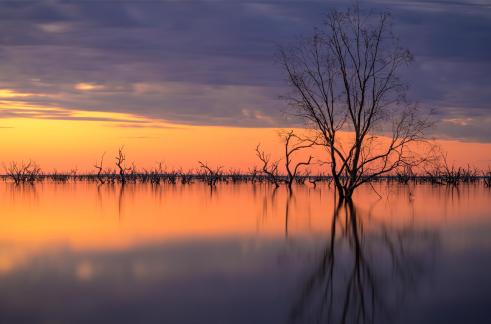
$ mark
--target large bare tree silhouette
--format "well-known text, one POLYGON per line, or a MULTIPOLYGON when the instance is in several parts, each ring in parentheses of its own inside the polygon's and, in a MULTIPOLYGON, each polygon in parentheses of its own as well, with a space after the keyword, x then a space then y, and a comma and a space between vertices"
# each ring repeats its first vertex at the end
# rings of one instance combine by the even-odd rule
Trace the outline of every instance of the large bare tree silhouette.
POLYGON ((415 105, 409 104, 406 98, 407 85, 398 77, 399 69, 412 61, 412 54, 400 45, 397 38, 392 32, 389 13, 373 14, 364 14, 357 5, 345 11, 332 10, 328 14, 324 26, 297 46, 280 49, 280 59, 292 91, 285 97, 294 108, 294 114, 302 118, 315 130, 319 139, 318 144, 325 146, 329 156, 330 171, 337 189, 341 198, 350 198, 357 187, 375 177, 386 174, 406 166, 415 166, 428 158, 427 154, 416 154, 415 144, 425 142, 425 131, 431 124, 428 120, 422 117, 415 105), (350 131, 350 139, 340 136, 340 131, 350 131))

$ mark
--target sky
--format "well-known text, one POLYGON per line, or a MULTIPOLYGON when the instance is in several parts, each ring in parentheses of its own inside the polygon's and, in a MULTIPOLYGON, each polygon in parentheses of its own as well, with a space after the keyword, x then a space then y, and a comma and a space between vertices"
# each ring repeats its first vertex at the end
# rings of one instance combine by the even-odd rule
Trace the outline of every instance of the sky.
MULTIPOLYGON (((147 164, 162 160, 189 167, 199 158, 239 166, 254 158, 254 147, 259 142, 276 143, 276 128, 292 127, 292 121, 285 112, 287 104, 279 98, 287 92, 285 76, 275 58, 279 46, 287 46, 312 33, 314 27, 321 26, 328 9, 346 7, 346 1, 98 1, 52 1, 0 1, 0 161, 4 163, 13 159, 35 159, 48 168, 76 166, 87 168, 105 151, 112 152, 123 144, 135 159, 147 164), (246 159, 244 151, 251 152, 246 159)), ((447 148, 456 152, 454 158, 462 160, 463 155, 472 163, 484 166, 491 163, 491 6, 487 0, 451 1, 371 1, 360 1, 361 8, 392 12, 395 32, 404 45, 412 51, 415 59, 412 65, 400 73, 410 86, 409 97, 424 108, 431 109, 436 125, 431 135, 446 142, 447 148)))

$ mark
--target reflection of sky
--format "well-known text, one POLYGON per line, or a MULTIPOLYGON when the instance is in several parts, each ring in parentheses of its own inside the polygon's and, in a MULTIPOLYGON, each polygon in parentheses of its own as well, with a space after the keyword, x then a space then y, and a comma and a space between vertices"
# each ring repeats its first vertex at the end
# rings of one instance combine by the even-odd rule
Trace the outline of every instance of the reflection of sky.
MULTIPOLYGON (((163 245, 155 245, 122 251, 82 253, 64 249, 41 254, 12 273, 0 277, 0 301, 1 323, 37 322, 40 318, 63 323, 83 323, 96 321, 108 323, 159 323, 163 321, 167 323, 285 323, 311 272, 318 267, 316 258, 322 255, 322 241, 312 245, 298 244, 294 247, 283 241, 246 242, 231 240, 185 242, 163 245)), ((444 323, 480 322, 488 316, 490 283, 487 275, 491 269, 491 252, 472 245, 458 254, 438 254, 435 268, 416 269, 417 275, 410 283, 409 291, 404 294, 404 305, 399 305, 393 290, 400 289, 397 277, 385 272, 386 277, 380 279, 379 293, 392 297, 390 306, 401 312, 396 315, 403 323, 444 323)), ((346 263, 341 250, 337 262, 346 263)), ((377 263, 371 270, 383 270, 381 264, 377 263)), ((381 262, 379 257, 374 257, 375 262, 381 262)), ((344 278, 340 271, 337 278, 344 278)), ((432 255, 428 250, 422 254, 432 255)), ((318 315, 312 314, 310 320, 318 315)))
POLYGON ((0 278, 0 304, 1 320, 16 322, 21 318, 33 323, 40 318, 69 323, 86 323, 95 320, 108 323, 132 323, 136 322, 155 323, 164 321, 168 323, 200 323, 204 320, 210 323, 281 323, 286 315, 283 310, 288 308, 289 298, 294 287, 295 278, 301 265, 281 258, 285 248, 283 242, 267 241, 259 245, 231 239, 216 241, 179 242, 172 244, 147 246, 118 252, 80 253, 64 249, 39 255, 14 273, 0 278))
MULTIPOLYGON (((212 196, 202 185, 178 186, 155 191, 149 186, 129 186, 122 198, 117 188, 98 190, 95 184, 54 185, 46 183, 30 190, 4 185, 0 187, 0 211, 2 215, 0 234, 0 323, 32 323, 44 318, 47 322, 76 323, 97 322, 112 323, 285 323, 301 300, 312 275, 326 275, 322 260, 329 246, 329 225, 318 229, 306 227, 306 223, 321 225, 318 218, 330 221, 332 214, 332 193, 321 185, 316 190, 300 187, 289 202, 289 214, 285 214, 287 194, 282 187, 274 196, 265 186, 258 186, 254 192, 249 184, 221 186, 212 196), (272 222, 266 233, 256 227, 265 225, 272 222), (196 225, 194 229, 187 229, 186 218, 196 225), (284 231, 286 215, 289 222, 288 237, 284 231), (216 225, 208 229, 208 222, 216 225), (58 205, 48 202, 61 201, 58 205)), ((489 236, 491 226, 487 204, 490 192, 480 187, 464 186, 457 190, 422 185, 414 187, 375 185, 387 197, 380 201, 370 188, 361 188, 357 206, 363 257, 373 276, 378 295, 386 309, 376 311, 376 323, 384 323, 384 313, 404 323, 436 323, 485 322, 490 299, 491 243, 489 236), (391 254, 397 257, 396 265, 392 262, 391 254)), ((335 306, 340 307, 346 281, 354 264, 353 242, 345 238, 344 215, 340 214, 336 237, 335 306)), ((321 281, 312 286, 315 297, 303 306, 304 315, 297 317, 300 323, 310 323, 319 316, 316 304, 323 292, 321 281)))
MULTIPOLYGON (((273 58, 277 44, 287 44, 310 32, 313 26, 321 24, 324 11, 340 4, 334 1, 188 2, 126 2, 119 4, 109 3, 51 1, 47 2, 7 2, 0 5, 0 87, 31 95, 10 97, 8 101, 20 101, 42 106, 53 105, 73 109, 131 113, 185 123, 254 126, 285 125, 279 109, 284 105, 277 98, 285 91, 282 73, 273 58)), ((491 137, 490 93, 489 89, 491 70, 491 9, 485 1, 362 1, 363 6, 392 10, 396 29, 401 39, 415 54, 415 64, 403 74, 410 81, 412 98, 436 110, 437 118, 441 121, 438 132, 445 136, 488 141, 491 137)))

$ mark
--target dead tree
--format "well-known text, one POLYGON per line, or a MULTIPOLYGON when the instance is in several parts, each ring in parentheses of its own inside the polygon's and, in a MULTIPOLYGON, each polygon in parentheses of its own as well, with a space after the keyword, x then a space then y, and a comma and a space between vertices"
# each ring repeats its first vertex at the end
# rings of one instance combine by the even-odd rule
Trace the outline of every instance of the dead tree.
POLYGON ((7 176, 11 178, 15 184, 28 183, 32 183, 38 179, 41 174, 41 170, 36 163, 31 161, 18 163, 13 161, 5 168, 7 176))
POLYGON ((256 148, 256 156, 259 158, 263 165, 262 167, 262 171, 275 186, 275 188, 278 188, 281 181, 278 168, 279 166, 279 161, 277 161, 271 162, 270 155, 266 155, 266 153, 260 149, 260 143, 256 148))
POLYGON ((402 184, 408 184, 409 181, 415 177, 412 169, 410 166, 406 166, 401 170, 396 173, 397 181, 402 184))
POLYGON ((258 179, 257 178, 259 172, 256 166, 252 167, 254 168, 249 168, 249 173, 248 171, 249 177, 252 183, 256 183, 254 182, 258 179))
POLYGON ((461 180, 463 172, 463 171, 460 167, 456 168, 454 164, 450 165, 448 162, 448 154, 446 153, 441 153, 441 169, 440 174, 439 176, 440 180, 449 185, 454 185, 454 186, 458 185, 461 180))
POLYGON ((309 165, 313 157, 311 155, 305 162, 298 162, 292 165, 293 155, 303 149, 311 148, 316 142, 311 140, 299 138, 293 131, 294 130, 290 130, 285 133, 281 135, 284 141, 285 147, 285 167, 288 177, 287 182, 288 188, 291 192, 293 182, 297 177, 298 172, 300 167, 309 165))
POLYGON ((310 175, 309 173, 308 180, 313 186, 315 189, 317 186, 317 181, 318 183, 321 179, 320 176, 310 176, 310 175))
POLYGON ((119 170, 120 180, 123 185, 126 183, 126 171, 128 171, 132 168, 126 168, 124 164, 126 157, 123 151, 124 147, 120 147, 118 151, 118 155, 115 157, 116 161, 116 166, 117 166, 119 170))
POLYGON ((186 185, 184 184, 189 184, 192 182, 193 178, 193 173, 190 169, 188 172, 184 172, 181 168, 180 170, 179 168, 178 173, 179 178, 180 176, 181 184, 186 185))
POLYGON ((483 172, 484 185, 487 187, 491 187, 491 169, 488 169, 488 171, 483 172))
POLYGON ((201 168, 205 171, 205 177, 207 182, 210 187, 211 188, 215 187, 217 182, 221 178, 222 174, 222 166, 219 166, 214 170, 209 167, 207 163, 204 163, 200 161, 197 162, 199 163, 201 168))
POLYGON ((96 164, 93 166, 98 170, 97 173, 97 178, 101 185, 105 183, 105 181, 102 175, 103 171, 103 162, 105 154, 104 152, 101 157, 100 162, 97 162, 96 160, 96 164))
POLYGON ((415 144, 427 143, 423 132, 432 124, 427 120, 421 117, 416 106, 408 103, 405 96, 407 85, 398 78, 399 69, 411 62, 412 56, 408 50, 400 46, 397 39, 392 33, 388 13, 363 15, 355 4, 354 8, 344 11, 333 10, 329 12, 324 26, 316 31, 314 35, 295 47, 281 49, 280 58, 292 92, 286 96, 289 102, 294 108, 294 114, 305 120, 317 133, 319 143, 326 148, 329 158, 330 171, 340 197, 349 199, 357 187, 382 175, 394 172, 402 167, 419 165, 427 156, 421 152, 422 147, 414 148, 415 144), (342 140, 340 133, 345 133, 342 140))

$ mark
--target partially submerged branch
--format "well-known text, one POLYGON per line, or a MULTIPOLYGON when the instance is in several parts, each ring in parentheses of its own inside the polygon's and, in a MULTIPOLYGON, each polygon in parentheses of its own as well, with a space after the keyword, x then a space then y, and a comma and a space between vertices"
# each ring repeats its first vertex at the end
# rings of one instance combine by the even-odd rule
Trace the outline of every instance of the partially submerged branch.
POLYGON ((28 183, 34 183, 41 175, 41 169, 36 163, 31 161, 18 163, 14 161, 11 161, 8 166, 4 167, 6 172, 7 177, 11 178, 15 184, 28 183))
POLYGON ((310 154, 306 161, 294 163, 293 158, 294 154, 302 150, 311 148, 316 144, 316 140, 307 139, 301 138, 294 133, 292 129, 281 135, 284 141, 285 149, 285 167, 287 174, 287 184, 290 192, 292 188, 293 181, 297 179, 298 172, 300 167, 310 165, 313 158, 310 154))
POLYGON ((223 167, 221 166, 216 167, 216 169, 211 169, 213 168, 209 167, 207 163, 204 163, 200 161, 197 162, 200 164, 200 168, 204 170, 205 174, 205 177, 206 181, 210 187, 215 187, 217 182, 220 180, 223 173, 222 170, 223 167))
POLYGON ((262 171, 275 186, 275 188, 278 188, 281 181, 278 168, 279 166, 279 161, 271 161, 270 155, 268 155, 263 151, 261 150, 260 145, 259 143, 256 148, 256 155, 262 163, 262 171))

